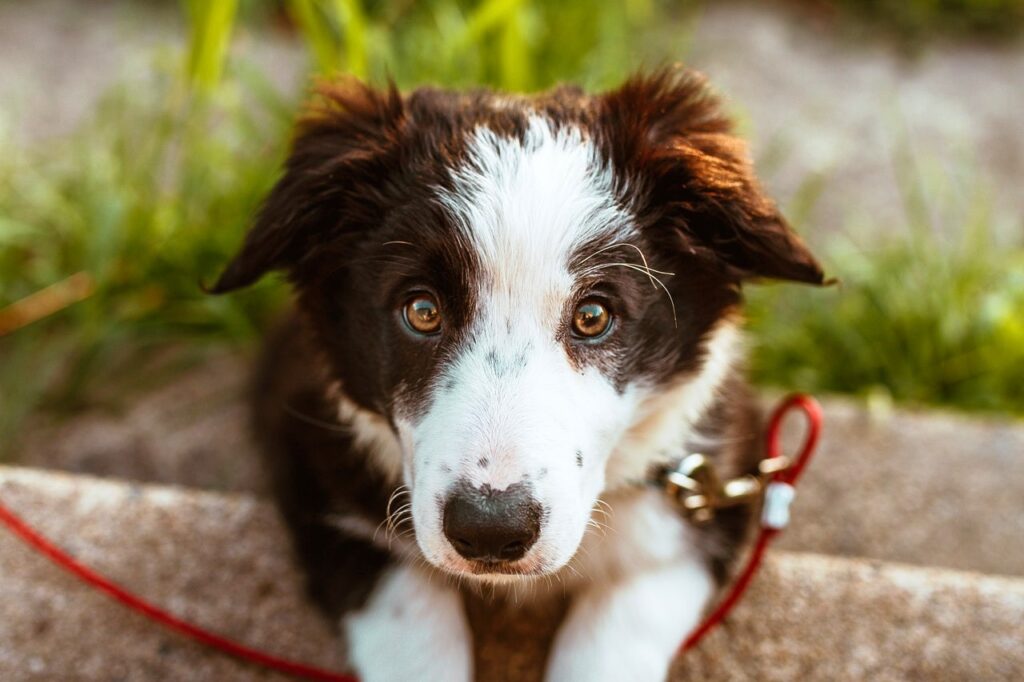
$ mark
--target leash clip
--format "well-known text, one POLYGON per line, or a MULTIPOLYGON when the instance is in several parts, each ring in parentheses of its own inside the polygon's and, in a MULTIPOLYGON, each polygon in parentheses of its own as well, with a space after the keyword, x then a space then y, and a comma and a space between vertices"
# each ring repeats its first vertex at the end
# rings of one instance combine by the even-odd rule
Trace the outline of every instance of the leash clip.
POLYGON ((688 520, 699 525, 712 521, 718 510, 763 501, 762 526, 779 530, 788 523, 788 508, 793 496, 793 487, 813 453, 819 437, 822 418, 820 405, 809 396, 797 394, 788 397, 776 408, 769 420, 766 432, 766 457, 758 461, 757 472, 722 481, 708 457, 702 454, 691 454, 683 458, 676 464, 659 467, 654 473, 654 482, 661 487, 688 520), (797 455, 791 459, 781 453, 780 436, 782 421, 790 412, 800 412, 806 418, 808 429, 802 446, 797 455))
POLYGON ((710 460, 704 454, 692 454, 683 458, 673 467, 665 467, 656 475, 656 479, 684 516, 690 521, 699 525, 705 524, 713 520, 717 511, 726 508, 755 503, 761 500, 770 480, 790 467, 790 461, 784 456, 767 457, 759 462, 757 474, 749 474, 722 481, 710 460))

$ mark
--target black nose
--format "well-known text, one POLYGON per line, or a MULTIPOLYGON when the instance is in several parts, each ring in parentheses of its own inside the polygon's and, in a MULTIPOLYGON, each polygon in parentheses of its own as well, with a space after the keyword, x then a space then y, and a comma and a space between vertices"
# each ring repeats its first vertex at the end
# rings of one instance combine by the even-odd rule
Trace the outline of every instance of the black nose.
POLYGON ((541 507, 533 498, 526 486, 520 483, 512 485, 500 492, 486 486, 480 489, 466 485, 457 487, 445 504, 443 524, 444 533, 455 549, 465 558, 490 562, 513 561, 522 557, 535 542, 540 532, 541 507))

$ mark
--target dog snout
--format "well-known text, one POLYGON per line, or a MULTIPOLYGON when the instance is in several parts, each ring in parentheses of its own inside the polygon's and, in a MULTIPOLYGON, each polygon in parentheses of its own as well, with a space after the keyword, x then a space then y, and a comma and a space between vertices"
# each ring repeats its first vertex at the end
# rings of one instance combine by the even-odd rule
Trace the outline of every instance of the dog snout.
POLYGON ((489 562, 515 561, 524 556, 537 539, 540 532, 542 509, 525 484, 518 483, 499 491, 486 486, 479 488, 463 485, 458 486, 449 497, 444 507, 443 530, 449 541, 459 554, 467 559, 489 562))

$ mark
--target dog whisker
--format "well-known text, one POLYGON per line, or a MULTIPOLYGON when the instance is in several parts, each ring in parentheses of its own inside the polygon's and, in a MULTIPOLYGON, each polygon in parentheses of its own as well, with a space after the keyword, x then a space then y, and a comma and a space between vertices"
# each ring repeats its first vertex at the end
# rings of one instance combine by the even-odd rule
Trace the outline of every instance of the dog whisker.
POLYGON ((592 510, 595 513, 601 514, 609 522, 613 519, 614 510, 611 505, 602 499, 598 498, 595 503, 595 505, 592 510))
POLYGON ((615 242, 597 249, 589 254, 589 255, 577 261, 577 265, 580 265, 603 253, 616 248, 623 247, 627 247, 636 250, 645 266, 647 265, 647 260, 642 251, 639 247, 629 242, 615 242))
POLYGON ((304 413, 299 410, 287 402, 282 402, 281 404, 285 412, 294 417, 308 424, 333 432, 346 434, 350 433, 350 429, 342 424, 328 422, 304 413))
POLYGON ((572 572, 573 575, 578 579, 582 580, 583 576, 581 572, 573 565, 573 561, 571 559, 565 566, 566 569, 572 572))
MULTIPOLYGON (((664 291, 668 298, 672 311, 674 325, 678 326, 677 312, 673 296, 668 288, 659 278, 654 276, 651 272, 644 269, 634 264, 626 263, 611 263, 595 267, 596 270, 604 269, 608 267, 625 267, 646 274, 664 291)), ((675 273, 666 273, 671 275, 675 273)))
POLYGON ((627 266, 652 278, 652 285, 654 284, 653 279, 654 274, 669 276, 674 276, 676 273, 668 271, 657 270, 649 267, 622 261, 615 261, 600 264, 593 266, 586 271, 588 273, 599 271, 606 268, 616 266, 627 266))
POLYGON ((595 265, 584 271, 583 275, 589 275, 611 267, 621 266, 630 268, 647 276, 652 282, 652 286, 657 288, 654 275, 674 276, 675 272, 664 271, 653 269, 632 263, 616 261, 595 265))
MULTIPOLYGON (((627 242, 617 242, 601 248, 597 250, 578 262, 581 264, 602 253, 614 248, 623 247, 634 249, 638 254, 643 265, 641 271, 645 273, 651 281, 652 287, 657 288, 654 278, 653 273, 671 276, 675 274, 670 272, 662 271, 651 268, 645 255, 641 249, 634 244, 627 242)), ((599 268, 592 268, 589 272, 599 268)))
POLYGON ((404 494, 408 495, 410 492, 407 486, 403 485, 396 488, 389 497, 386 504, 385 515, 385 521, 388 532, 393 538, 396 534, 396 530, 400 522, 396 520, 396 516, 399 520, 401 515, 411 508, 411 501, 397 510, 393 510, 392 508, 396 500, 404 494))

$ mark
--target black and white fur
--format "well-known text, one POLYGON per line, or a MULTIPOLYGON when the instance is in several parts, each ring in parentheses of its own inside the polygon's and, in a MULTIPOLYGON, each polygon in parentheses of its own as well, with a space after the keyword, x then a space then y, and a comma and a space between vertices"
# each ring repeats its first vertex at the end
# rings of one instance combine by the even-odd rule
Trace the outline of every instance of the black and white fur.
POLYGON ((297 311, 270 341, 255 390, 256 426, 315 601, 341 626, 350 663, 363 680, 468 680, 474 678, 472 633, 462 600, 482 583, 496 599, 541 600, 568 593, 571 602, 545 664, 549 680, 663 680, 673 653, 725 581, 750 525, 749 510, 730 510, 704 528, 688 525, 656 490, 643 484, 652 467, 700 449, 728 476, 753 470, 758 459, 758 414, 742 380, 741 284, 756 277, 822 283, 822 270, 758 187, 744 150, 700 76, 673 68, 594 96, 568 86, 535 96, 420 89, 406 95, 346 82, 325 87, 298 128, 291 156, 242 249, 212 289, 219 294, 251 283, 272 268, 285 271, 296 289, 297 311), (534 524, 521 558, 480 561, 459 550, 445 521, 454 499, 503 512, 495 525, 534 524), (403 306, 415 292, 429 292, 444 316, 440 333, 419 336, 403 320, 403 306), (595 341, 570 332, 575 306, 597 296, 614 316, 609 333, 595 341))

